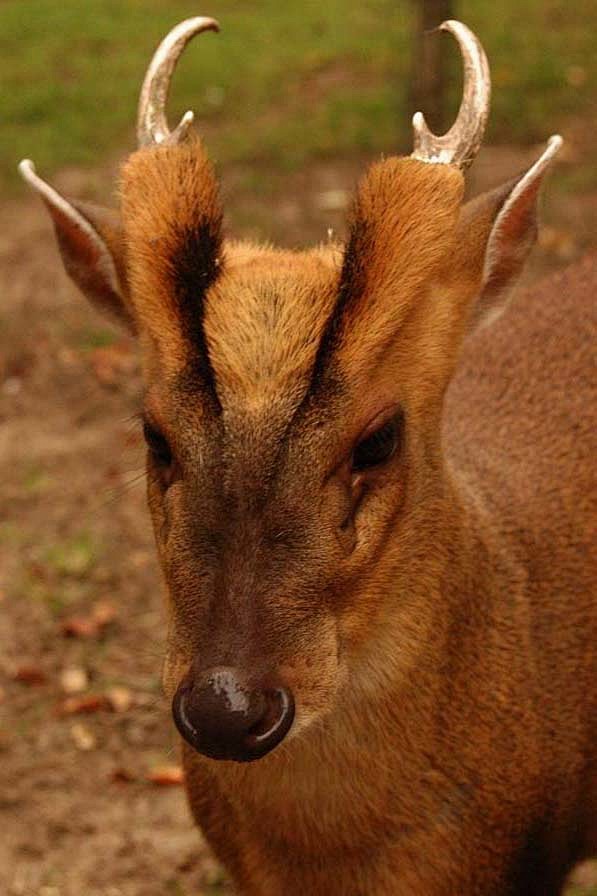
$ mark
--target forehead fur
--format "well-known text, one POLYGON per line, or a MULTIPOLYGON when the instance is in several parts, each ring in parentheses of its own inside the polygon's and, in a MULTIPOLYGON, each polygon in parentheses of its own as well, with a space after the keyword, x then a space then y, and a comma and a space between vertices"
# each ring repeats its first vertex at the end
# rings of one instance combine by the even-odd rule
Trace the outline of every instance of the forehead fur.
POLYGON ((206 338, 220 396, 224 404, 233 404, 239 397, 246 408, 269 404, 274 396, 285 395, 298 401, 308 384, 321 335, 336 298, 341 253, 333 248, 295 252, 227 244, 224 269, 208 296, 205 323, 206 338))
POLYGON ((201 339, 204 294, 218 276, 221 261, 222 217, 217 184, 212 167, 198 140, 179 145, 152 147, 135 152, 123 166, 121 173, 121 195, 122 215, 127 248, 129 284, 141 331, 149 331, 157 342, 166 346, 169 354, 181 357, 185 353, 189 335, 201 339))
POLYGON ((461 173, 451 166, 425 163, 409 158, 391 158, 373 165, 358 187, 351 215, 349 240, 345 250, 337 303, 323 336, 317 362, 321 364, 335 350, 344 356, 348 365, 356 365, 359 356, 366 364, 387 346, 388 339, 395 335, 406 318, 417 312, 423 290, 433 285, 449 265, 464 184, 461 173))
POLYGON ((367 368, 399 332, 403 322, 417 312, 422 293, 449 262, 463 186, 462 175, 450 166, 426 164, 412 159, 388 159, 373 165, 358 187, 350 221, 350 236, 344 252, 331 248, 298 253, 222 242, 221 215, 216 180, 199 142, 170 147, 160 147, 136 152, 122 169, 122 207, 129 262, 129 281, 141 330, 148 330, 172 373, 197 366, 218 400, 229 406, 265 407, 282 395, 294 406, 313 382, 318 382, 332 358, 348 372, 367 368))

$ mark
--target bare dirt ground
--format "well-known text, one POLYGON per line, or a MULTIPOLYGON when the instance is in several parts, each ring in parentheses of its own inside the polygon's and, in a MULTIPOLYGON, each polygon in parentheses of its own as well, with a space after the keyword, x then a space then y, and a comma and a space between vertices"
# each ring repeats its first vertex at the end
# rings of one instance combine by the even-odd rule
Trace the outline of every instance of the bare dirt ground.
MULTIPOLYGON (((117 336, 89 310, 62 273, 48 222, 37 200, 9 201, 0 212, 0 454, 3 472, 0 505, 0 892, 9 896, 152 896, 226 893, 228 888, 187 816, 177 772, 177 747, 159 683, 164 627, 160 586, 144 502, 143 450, 136 420, 140 385, 133 345, 117 336)), ((264 199, 247 194, 242 171, 227 172, 229 198, 234 209, 233 228, 237 233, 280 240, 290 245, 325 239, 327 226, 340 229, 348 192, 357 171, 355 164, 325 163, 273 183, 264 199)), ((528 278, 567 263, 592 242, 597 209, 597 192, 565 198, 549 194, 546 225, 528 278)), ((474 191, 512 176, 535 155, 507 148, 486 150, 474 173, 474 191)), ((70 171, 56 178, 56 184, 78 195, 95 196, 108 178, 70 171)), ((578 871, 571 894, 597 894, 597 869, 589 864, 578 871)))

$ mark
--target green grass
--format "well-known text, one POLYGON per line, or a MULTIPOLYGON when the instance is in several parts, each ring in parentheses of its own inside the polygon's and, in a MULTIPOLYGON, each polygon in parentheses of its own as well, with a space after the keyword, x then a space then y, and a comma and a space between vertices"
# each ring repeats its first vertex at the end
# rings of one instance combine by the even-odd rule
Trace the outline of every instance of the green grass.
POLYGON ((78 347, 84 351, 92 351, 96 349, 108 347, 114 344, 118 337, 114 331, 97 327, 93 328, 87 327, 77 332, 75 341, 78 347))
POLYGON ((97 551, 94 541, 89 533, 83 532, 73 537, 60 541, 56 541, 47 549, 44 559, 46 565, 61 577, 71 577, 77 579, 85 578, 95 564, 97 551))
POLYGON ((89 598, 90 594, 97 589, 97 578, 94 574, 101 551, 98 540, 90 532, 82 532, 62 538, 56 538, 46 544, 33 543, 23 531, 13 532, 5 527, 0 529, 0 544, 9 545, 20 552, 22 559, 20 576, 14 584, 13 590, 16 599, 24 599, 43 605, 53 615, 60 615, 67 608, 89 598))
MULTIPOLYGON (((109 156, 133 146, 137 96, 146 65, 157 42, 177 20, 200 12, 220 18, 223 33, 200 35, 181 60, 169 109, 172 121, 187 108, 193 108, 207 137, 212 155, 223 163, 246 161, 288 169, 298 168, 315 157, 407 148, 411 137, 407 107, 413 3, 408 0, 316 0, 207 0, 203 5, 177 0, 6 0, 0 6, 0 109, 3 138, 0 145, 0 183, 7 187, 16 184, 15 165, 22 156, 32 156, 45 175, 64 165, 97 166, 109 156)), ((594 26, 597 1, 509 0, 494 5, 481 0, 455 2, 455 13, 479 32, 491 58, 495 84, 491 136, 503 140, 535 140, 557 130, 569 115, 589 114, 597 72, 597 30, 594 26)))
POLYGON ((23 491, 30 496, 36 496, 42 494, 47 491, 52 487, 53 481, 52 477, 48 475, 44 468, 33 462, 26 467, 22 480, 23 491))

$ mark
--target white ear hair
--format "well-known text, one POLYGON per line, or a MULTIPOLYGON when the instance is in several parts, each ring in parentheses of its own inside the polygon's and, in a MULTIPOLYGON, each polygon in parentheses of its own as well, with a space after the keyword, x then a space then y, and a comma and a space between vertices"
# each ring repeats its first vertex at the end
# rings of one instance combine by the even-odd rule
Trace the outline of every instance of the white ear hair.
POLYGON ((38 176, 33 161, 24 158, 19 164, 18 169, 20 174, 33 190, 38 193, 51 211, 53 210, 64 217, 77 229, 83 234, 90 244, 95 249, 96 257, 95 265, 107 281, 109 286, 117 294, 121 291, 115 265, 107 245, 94 228, 81 213, 52 187, 38 176))
POLYGON ((519 201, 536 185, 537 191, 547 169, 563 145, 563 138, 557 134, 549 138, 546 149, 541 156, 518 182, 502 207, 496 219, 489 238, 486 251, 483 275, 483 285, 487 284, 494 270, 498 253, 497 248, 504 225, 519 201))
MULTIPOLYGON (((506 308, 510 294, 521 272, 535 242, 538 228, 537 219, 537 207, 540 188, 546 171, 563 144, 562 138, 556 135, 551 137, 544 152, 528 171, 511 185, 505 185, 506 193, 499 189, 494 192, 500 203, 486 243, 480 292, 471 312, 469 330, 488 325, 501 315, 506 308)), ((483 209, 483 197, 479 197, 479 208, 483 209)))

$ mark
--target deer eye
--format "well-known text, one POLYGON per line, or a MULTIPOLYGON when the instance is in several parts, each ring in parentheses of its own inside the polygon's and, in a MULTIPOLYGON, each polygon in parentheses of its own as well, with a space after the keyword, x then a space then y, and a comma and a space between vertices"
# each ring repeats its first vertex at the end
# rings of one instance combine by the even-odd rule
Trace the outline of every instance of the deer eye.
POLYGON ((356 446, 352 455, 352 472, 359 472, 369 469, 387 462, 395 453, 400 443, 403 418, 400 411, 374 431, 361 440, 356 446))
POLYGON ((162 466, 169 466, 172 462, 173 458, 171 449, 165 437, 154 427, 146 421, 143 424, 143 434, 149 450, 157 463, 162 466))

